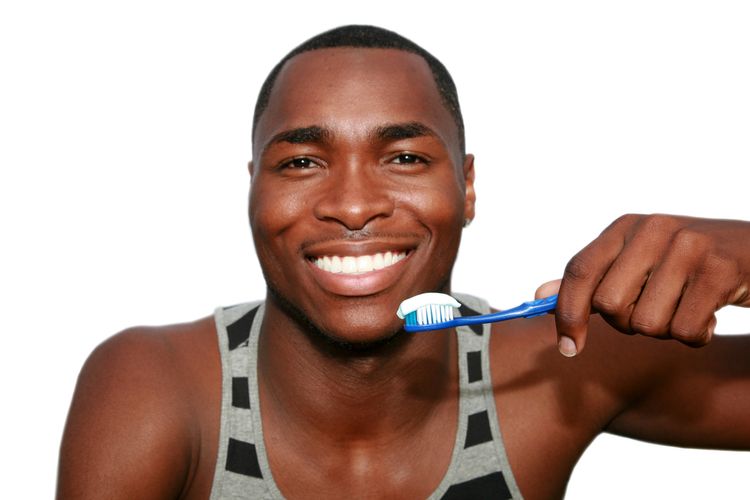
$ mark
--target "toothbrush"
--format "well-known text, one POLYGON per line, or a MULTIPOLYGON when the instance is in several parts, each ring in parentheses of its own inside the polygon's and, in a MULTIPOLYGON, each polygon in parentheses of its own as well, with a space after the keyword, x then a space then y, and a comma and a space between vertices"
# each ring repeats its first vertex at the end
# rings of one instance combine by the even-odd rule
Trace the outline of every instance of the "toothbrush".
POLYGON ((443 329, 466 325, 489 323, 518 318, 530 318, 542 315, 555 309, 557 302, 557 295, 523 303, 517 307, 489 314, 454 318, 454 308, 458 308, 462 305, 449 295, 438 293, 424 293, 405 300, 401 303, 397 312, 398 317, 405 320, 404 329, 408 332, 418 332, 443 329))

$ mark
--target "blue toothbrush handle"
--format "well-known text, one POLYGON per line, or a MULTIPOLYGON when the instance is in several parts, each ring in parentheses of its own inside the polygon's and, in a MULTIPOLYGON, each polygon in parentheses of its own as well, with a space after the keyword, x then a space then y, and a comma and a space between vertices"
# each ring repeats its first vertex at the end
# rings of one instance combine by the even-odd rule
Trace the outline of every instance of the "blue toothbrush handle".
POLYGON ((457 326, 462 325, 481 324, 501 321, 519 318, 530 318, 543 315, 555 309, 557 304, 558 295, 553 296, 526 302, 516 307, 502 311, 485 315, 462 317, 453 320, 457 326))
POLYGON ((490 323, 519 318, 530 318, 542 315, 555 309, 557 304, 557 294, 546 298, 525 302, 520 305, 510 309, 493 313, 483 315, 467 316, 459 317, 447 322, 423 325, 411 324, 407 323, 404 327, 406 331, 415 332, 432 331, 447 328, 469 325, 490 323))
POLYGON ((517 307, 503 312, 514 315, 511 317, 516 317, 531 318, 545 314, 555 309, 557 304, 558 295, 556 293, 555 295, 532 301, 525 302, 517 307))

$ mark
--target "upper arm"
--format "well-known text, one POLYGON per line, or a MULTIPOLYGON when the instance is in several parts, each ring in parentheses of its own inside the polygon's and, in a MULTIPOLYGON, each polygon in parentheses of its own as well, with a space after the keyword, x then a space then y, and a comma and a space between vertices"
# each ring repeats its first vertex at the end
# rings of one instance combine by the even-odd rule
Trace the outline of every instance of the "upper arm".
POLYGON ((96 349, 85 363, 78 380, 61 445, 58 485, 58 498, 166 498, 179 496, 190 470, 192 442, 188 408, 170 347, 162 335, 142 330, 130 330, 114 336, 96 349))
POLYGON ((750 335, 738 336, 715 336, 710 344, 701 348, 691 348, 672 341, 662 341, 633 337, 639 344, 633 351, 633 379, 628 388, 629 394, 626 407, 611 422, 607 430, 615 433, 656 442, 682 446, 739 449, 750 449, 750 425, 747 420, 750 413, 750 335))

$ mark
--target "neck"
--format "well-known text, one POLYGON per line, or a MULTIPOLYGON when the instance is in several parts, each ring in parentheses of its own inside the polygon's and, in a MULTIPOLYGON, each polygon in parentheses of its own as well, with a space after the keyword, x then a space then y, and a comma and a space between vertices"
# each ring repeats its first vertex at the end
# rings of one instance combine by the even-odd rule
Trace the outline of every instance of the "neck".
POLYGON ((258 367, 263 411, 272 413, 275 422, 292 432, 303 433, 310 439, 318 438, 336 441, 340 445, 385 442, 412 435, 424 428, 426 423, 450 406, 458 391, 455 336, 445 332, 415 335, 401 332, 388 342, 360 350, 349 349, 324 340, 286 313, 275 300, 268 298, 259 342, 258 367))

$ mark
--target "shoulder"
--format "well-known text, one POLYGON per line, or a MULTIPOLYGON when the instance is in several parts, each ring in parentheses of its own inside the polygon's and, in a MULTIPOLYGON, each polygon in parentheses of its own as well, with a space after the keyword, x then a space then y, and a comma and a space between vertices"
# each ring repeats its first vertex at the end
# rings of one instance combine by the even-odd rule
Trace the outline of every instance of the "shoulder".
POLYGON ((220 363, 213 320, 209 317, 190 323, 158 327, 138 327, 123 331, 106 340, 94 350, 85 363, 79 376, 61 447, 58 493, 62 496, 113 498, 113 492, 132 498, 176 496, 184 488, 201 444, 201 426, 211 421, 210 407, 218 408, 220 395, 220 363))
POLYGON ((141 404, 158 403, 163 406, 181 401, 191 400, 190 396, 196 389, 195 384, 207 374, 210 369, 219 366, 218 351, 213 317, 207 317, 194 322, 155 327, 136 327, 125 330, 107 339, 94 350, 85 363, 79 376, 77 392, 100 391, 124 401, 129 398, 137 399, 141 404))

